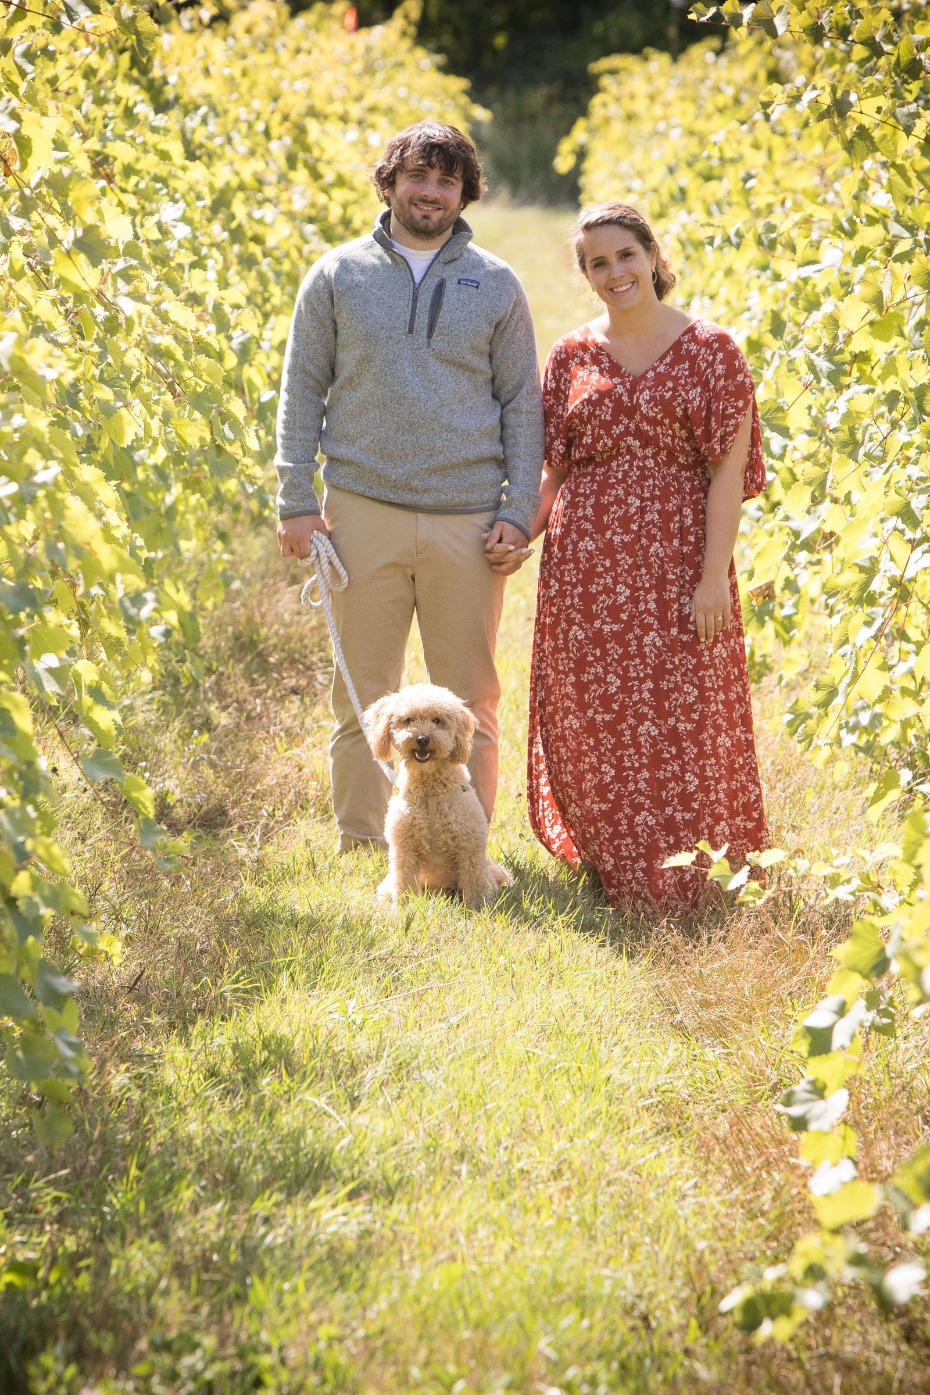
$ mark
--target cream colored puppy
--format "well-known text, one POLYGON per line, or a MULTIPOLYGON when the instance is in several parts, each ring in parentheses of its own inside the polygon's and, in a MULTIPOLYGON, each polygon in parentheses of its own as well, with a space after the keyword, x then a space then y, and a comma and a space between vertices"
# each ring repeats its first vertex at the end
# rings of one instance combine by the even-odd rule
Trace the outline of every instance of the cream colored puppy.
POLYGON ((389 851, 389 873, 377 890, 379 895, 397 902, 407 892, 422 889, 457 889, 470 909, 490 903, 511 880, 507 872, 487 858, 488 823, 465 767, 477 721, 470 711, 449 689, 424 683, 408 686, 375 702, 364 715, 376 759, 387 761, 397 755, 400 764, 399 793, 390 802, 384 829, 389 851))

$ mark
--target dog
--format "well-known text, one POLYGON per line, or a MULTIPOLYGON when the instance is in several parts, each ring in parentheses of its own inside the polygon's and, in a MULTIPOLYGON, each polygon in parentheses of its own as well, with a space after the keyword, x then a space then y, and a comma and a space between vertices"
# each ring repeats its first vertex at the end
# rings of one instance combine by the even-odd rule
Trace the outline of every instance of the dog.
POLYGON ((365 721, 375 758, 386 762, 396 755, 400 763, 398 796, 391 799, 385 825, 390 870, 378 889, 378 896, 396 902, 409 892, 427 888, 459 891, 467 907, 475 909, 490 903, 511 880, 509 873, 487 858, 488 823, 465 765, 470 752, 477 719, 449 689, 421 682, 382 697, 366 710, 365 721))

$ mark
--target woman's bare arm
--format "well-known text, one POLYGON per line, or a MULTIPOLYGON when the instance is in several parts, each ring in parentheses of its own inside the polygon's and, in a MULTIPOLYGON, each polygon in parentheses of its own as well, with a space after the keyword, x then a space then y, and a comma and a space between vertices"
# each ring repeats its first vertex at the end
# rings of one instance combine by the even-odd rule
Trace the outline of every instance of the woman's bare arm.
POLYGON ((724 631, 731 618, 729 571, 738 532, 743 493, 744 475, 751 441, 752 409, 743 418, 731 449, 718 461, 709 466, 711 477, 706 506, 706 535, 703 574, 692 599, 692 614, 699 642, 711 641, 724 631))
POLYGON ((539 536, 545 530, 557 494, 566 477, 565 472, 560 472, 545 464, 543 471, 540 487, 542 503, 531 533, 531 540, 539 536))

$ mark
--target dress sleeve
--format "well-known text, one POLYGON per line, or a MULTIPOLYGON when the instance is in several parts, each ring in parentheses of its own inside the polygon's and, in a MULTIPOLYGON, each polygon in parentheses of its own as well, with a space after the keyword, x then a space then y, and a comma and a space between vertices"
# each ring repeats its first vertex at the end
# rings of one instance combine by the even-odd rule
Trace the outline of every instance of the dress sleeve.
POLYGON ((748 410, 752 411, 752 432, 744 476, 743 499, 755 497, 764 489, 766 482, 760 420, 755 397, 755 385, 745 357, 729 333, 718 329, 712 341, 704 347, 705 361, 691 409, 691 421, 699 447, 708 463, 713 463, 725 455, 732 445, 739 427, 748 410))
POLYGON ((543 371, 543 397, 545 424, 545 462, 548 467, 559 472, 566 472, 570 466, 568 435, 568 408, 571 380, 570 356, 561 341, 553 346, 548 355, 543 371))

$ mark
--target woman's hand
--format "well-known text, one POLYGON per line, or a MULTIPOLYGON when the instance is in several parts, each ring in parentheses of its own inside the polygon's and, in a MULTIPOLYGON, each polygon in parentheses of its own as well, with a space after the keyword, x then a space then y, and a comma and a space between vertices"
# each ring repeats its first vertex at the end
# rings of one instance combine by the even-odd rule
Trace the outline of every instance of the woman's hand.
POLYGON ((712 641, 724 632, 731 619, 731 606, 728 576, 710 576, 704 575, 694 593, 691 609, 698 639, 703 643, 712 641))
POLYGON ((693 595, 691 610, 699 642, 711 642, 723 632, 731 618, 729 572, 738 531, 743 490, 743 479, 751 441, 752 412, 749 408, 740 424, 730 450, 716 462, 708 463, 710 478, 707 501, 703 575, 693 595))

